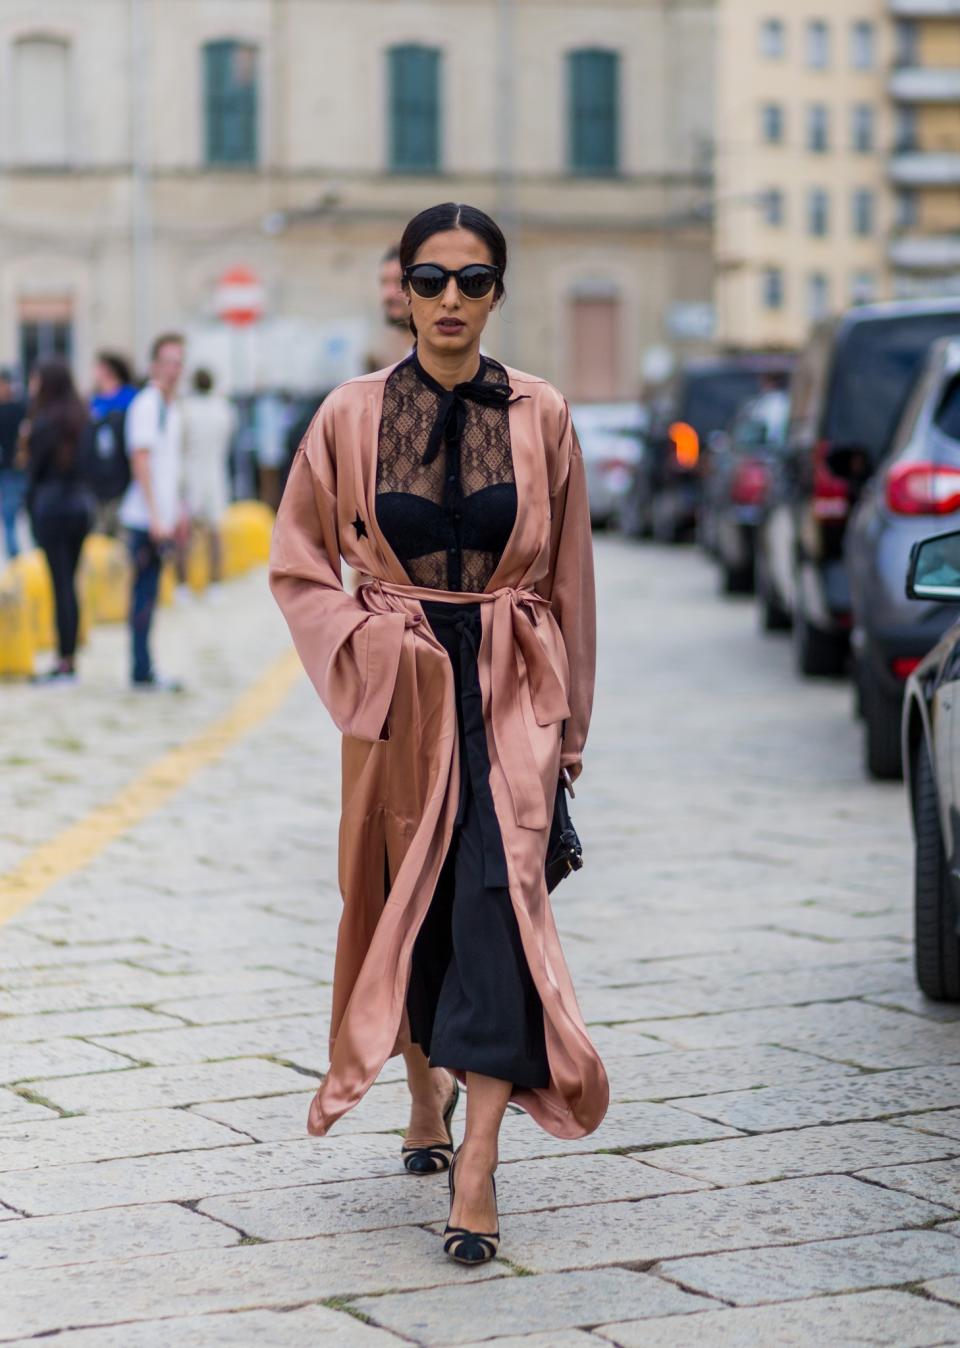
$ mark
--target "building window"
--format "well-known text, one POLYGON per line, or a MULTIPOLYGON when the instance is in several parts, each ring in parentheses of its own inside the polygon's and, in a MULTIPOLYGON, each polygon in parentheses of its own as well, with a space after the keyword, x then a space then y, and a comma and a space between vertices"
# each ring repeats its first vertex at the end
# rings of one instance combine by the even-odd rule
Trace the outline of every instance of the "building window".
POLYGON ((785 120, 783 106, 777 103, 769 103, 763 105, 761 109, 761 139, 768 144, 781 144, 784 139, 785 120))
POLYGON ((895 148, 897 152, 911 152, 917 150, 919 142, 918 135, 919 120, 917 107, 913 105, 901 105, 896 108, 895 148))
POLYGON ((875 147, 875 110, 872 104, 865 103, 853 104, 851 111, 851 145, 853 150, 858 153, 871 153, 875 147))
POLYGON ((807 23, 806 38, 806 58, 808 67, 812 69, 826 69, 829 64, 830 55, 829 48, 829 26, 824 20, 813 20, 807 23))
POLYGON ((73 300, 68 296, 51 295, 26 297, 19 300, 17 308, 19 360, 24 374, 28 375, 38 362, 53 358, 61 358, 69 363, 73 355, 73 300))
POLYGON ((903 189, 898 192, 896 198, 896 227, 900 230, 908 230, 916 228, 919 222, 919 200, 918 193, 913 189, 903 189))
POLYGON ((852 198, 852 214, 853 232, 859 237, 870 237, 874 232, 874 224, 875 202, 874 193, 869 189, 861 189, 854 190, 852 198))
POLYGON ((829 279, 824 273, 816 272, 809 275, 807 283, 807 310, 809 319, 814 322, 821 320, 828 315, 830 306, 829 295, 829 279))
POLYGON ((232 40, 209 42, 204 48, 205 157, 208 165, 235 166, 251 166, 257 163, 257 49, 252 45, 232 40))
POLYGON ((877 296, 877 279, 875 274, 869 271, 855 271, 851 278, 850 298, 852 304, 863 304, 873 302, 877 296))
POLYGON ((782 227, 785 221, 785 209, 784 194, 781 188, 769 188, 762 193, 760 199, 761 213, 764 223, 771 227, 782 227))
POLYGON ((568 167, 572 173, 593 176, 605 176, 617 174, 619 166, 619 53, 597 49, 585 49, 567 53, 568 112, 568 167))
POLYGON ((620 385, 621 321, 620 300, 614 288, 600 287, 598 292, 572 296, 570 303, 570 368, 568 380, 572 398, 583 400, 611 400, 623 395, 620 385))
POLYGON ((16 41, 13 53, 13 132, 16 160, 19 164, 41 167, 63 167, 69 159, 69 79, 70 49, 68 43, 57 39, 37 36, 16 41))
POLYGON ((916 20, 903 18, 896 21, 894 40, 894 61, 897 66, 913 66, 918 64, 919 42, 919 27, 916 20))
POLYGON ((807 147, 810 152, 823 153, 829 150, 829 108, 824 104, 816 103, 808 106, 807 115, 807 147))
POLYGON ((852 67, 858 70, 872 70, 876 65, 875 38, 876 30, 872 21, 862 20, 853 23, 850 30, 851 42, 850 58, 852 67))
POLYGON ((814 188, 809 191, 807 201, 807 228, 810 235, 816 237, 825 237, 829 231, 829 196, 826 190, 819 188, 814 188))
POLYGON ((762 57, 769 59, 781 59, 785 56, 786 46, 785 24, 780 18, 772 18, 762 21, 760 29, 760 53, 762 57))
POLYGON ((763 307, 769 310, 779 310, 783 308, 784 302, 784 277, 783 270, 778 267, 770 267, 764 269, 761 275, 761 296, 763 307))
POLYGON ((388 52, 389 144, 389 164, 392 171, 404 173, 435 173, 441 170, 441 52, 437 49, 415 44, 405 44, 390 48, 388 52))

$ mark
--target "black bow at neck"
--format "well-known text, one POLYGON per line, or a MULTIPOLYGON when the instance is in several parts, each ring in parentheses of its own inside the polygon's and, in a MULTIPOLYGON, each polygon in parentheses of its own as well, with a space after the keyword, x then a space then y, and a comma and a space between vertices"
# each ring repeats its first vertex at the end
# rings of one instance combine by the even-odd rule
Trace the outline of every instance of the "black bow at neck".
POLYGON ((435 421, 429 435, 426 449, 421 461, 424 466, 436 460, 442 444, 456 445, 460 443, 466 423, 467 400, 487 406, 507 406, 513 397, 513 391, 508 383, 484 381, 486 362, 482 356, 478 372, 472 380, 459 383, 447 390, 423 368, 415 351, 412 357, 417 373, 421 380, 438 395, 439 404, 435 421))

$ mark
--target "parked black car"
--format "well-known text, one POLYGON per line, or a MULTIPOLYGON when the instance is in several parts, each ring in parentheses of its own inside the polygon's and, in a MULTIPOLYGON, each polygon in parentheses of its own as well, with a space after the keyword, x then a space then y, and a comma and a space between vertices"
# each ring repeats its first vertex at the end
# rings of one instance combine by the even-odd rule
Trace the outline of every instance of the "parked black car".
POLYGON ((753 588, 756 531, 770 487, 776 461, 783 448, 790 400, 784 387, 767 391, 750 400, 741 408, 732 425, 727 443, 717 447, 711 455, 704 483, 699 523, 699 536, 708 552, 715 558, 719 569, 722 590, 726 593, 749 593, 753 588))
POLYGON ((960 329, 960 299, 944 301, 906 301, 862 306, 817 326, 799 361, 791 385, 791 407, 786 450, 760 530, 757 589, 765 625, 792 618, 797 669, 806 674, 837 675, 846 669, 852 620, 849 581, 843 557, 843 542, 854 495, 850 480, 838 477, 831 467, 834 451, 861 458, 870 468, 876 466, 887 451, 909 389, 932 341, 960 329))
MULTIPOLYGON (((960 513, 960 329, 957 336, 934 343, 909 398, 887 455, 863 488, 847 529, 844 554, 850 582, 853 619, 852 642, 858 706, 864 720, 865 762, 870 774, 881 779, 899 776, 901 769, 900 718, 905 680, 953 621, 955 614, 943 604, 911 602, 904 593, 902 580, 912 545, 944 525, 944 517, 960 513)), ((831 466, 857 490, 859 457, 838 451, 831 455, 831 466)))
MULTIPOLYGON (((915 963, 918 985, 930 999, 960 1001, 960 935, 957 930, 960 907, 960 773, 957 764, 960 705, 960 623, 955 623, 910 675, 906 687, 902 723, 902 748, 915 840, 915 963)), ((907 595, 922 601, 955 606, 960 600, 960 530, 915 543, 911 553, 907 581, 907 595)))
POLYGON ((676 542, 693 534, 701 499, 704 464, 710 452, 712 436, 727 429, 741 403, 763 391, 766 379, 782 379, 792 365, 788 356, 744 354, 687 362, 652 401, 650 425, 643 451, 620 511, 621 525, 630 536, 652 536, 660 541, 676 542))

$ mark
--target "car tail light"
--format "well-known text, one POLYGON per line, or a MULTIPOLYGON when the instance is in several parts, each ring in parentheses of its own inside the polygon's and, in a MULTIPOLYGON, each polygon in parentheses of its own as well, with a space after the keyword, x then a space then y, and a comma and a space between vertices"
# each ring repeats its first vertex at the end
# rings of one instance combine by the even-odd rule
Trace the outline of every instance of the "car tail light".
POLYGON ((895 677, 902 680, 906 680, 913 671, 921 662, 921 657, 896 657, 891 662, 891 670, 895 677))
POLYGON ((673 446, 677 464, 681 469, 692 469, 696 467, 699 459, 700 451, 699 436, 694 427, 685 422, 679 421, 671 424, 668 432, 670 440, 673 446))
POLYGON ((812 510, 815 517, 821 520, 835 520, 844 519, 849 512, 850 504, 848 487, 846 482, 832 473, 828 467, 826 459, 830 446, 828 441, 819 441, 813 450, 813 473, 812 510))
POLYGON ((761 505, 766 498, 770 480, 769 467, 760 460, 745 458, 739 462, 736 468, 730 490, 731 499, 734 503, 742 505, 761 505))
POLYGON ((889 471, 886 478, 886 501, 889 508, 896 513, 919 515, 949 513, 960 508, 960 469, 928 462, 896 464, 889 471))

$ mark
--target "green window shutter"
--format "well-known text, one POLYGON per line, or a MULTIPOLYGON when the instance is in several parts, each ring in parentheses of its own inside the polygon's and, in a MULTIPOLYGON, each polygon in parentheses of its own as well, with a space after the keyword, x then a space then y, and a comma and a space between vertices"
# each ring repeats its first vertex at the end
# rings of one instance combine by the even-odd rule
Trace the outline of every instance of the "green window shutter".
POLYGON ((251 165, 257 162, 257 49, 246 44, 228 40, 209 43, 204 49, 205 145, 207 163, 225 165, 251 165))
POLYGON ((619 167, 619 53, 596 49, 585 49, 568 53, 569 143, 569 168, 572 173, 601 176, 617 174, 619 167))
POLYGON ((390 168, 400 172, 437 172, 440 168, 440 52, 435 49, 413 45, 392 47, 388 53, 389 85, 389 138, 390 168))

